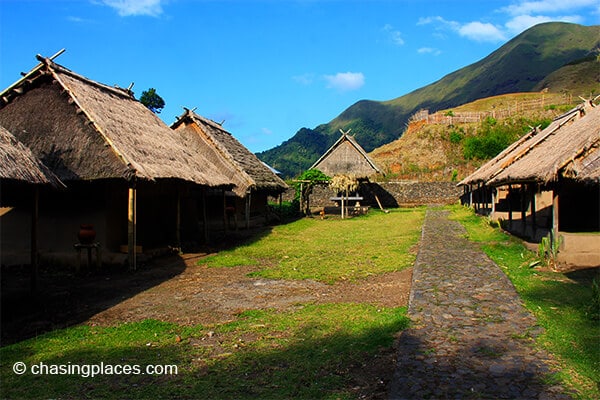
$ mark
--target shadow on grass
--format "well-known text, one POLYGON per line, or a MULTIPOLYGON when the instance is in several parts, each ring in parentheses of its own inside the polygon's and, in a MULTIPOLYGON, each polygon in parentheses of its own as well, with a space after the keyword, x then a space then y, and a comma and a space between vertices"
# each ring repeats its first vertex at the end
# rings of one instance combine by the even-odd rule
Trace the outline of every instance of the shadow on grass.
MULTIPOLYGON (((276 339, 239 342, 234 335, 218 332, 209 338, 223 350, 215 354, 214 349, 203 344, 210 341, 200 327, 176 344, 178 326, 156 322, 156 327, 148 326, 140 332, 132 332, 136 342, 121 346, 90 346, 87 341, 93 340, 93 328, 81 327, 65 333, 58 332, 2 349, 2 393, 5 398, 124 398, 137 399, 158 398, 255 399, 284 398, 307 399, 342 398, 387 398, 386 387, 394 367, 394 359, 391 347, 394 335, 407 326, 408 318, 398 317, 392 321, 361 329, 355 334, 348 333, 318 334, 318 327, 311 324, 300 328, 293 335, 276 339), (65 375, 46 375, 42 378, 31 373, 32 365, 49 365, 105 365, 140 365, 141 375, 99 375, 92 377, 65 375), (143 373, 148 365, 176 365, 178 370, 176 375, 149 375, 143 373), (54 357, 40 358, 39 351, 58 339, 71 349, 58 352, 54 357), (12 365, 18 361, 26 362, 28 369, 24 375, 13 374, 12 365), (86 338, 86 345, 75 345, 82 337, 86 338)), ((132 326, 124 325, 113 329, 121 330, 116 336, 126 334, 132 326)))
POLYGON ((186 263, 190 257, 230 248, 260 240, 271 232, 271 226, 251 229, 227 232, 216 240, 213 247, 195 248, 201 253, 157 257, 138 267, 137 271, 130 271, 124 266, 104 266, 99 270, 88 271, 84 274, 76 275, 70 270, 47 265, 41 267, 38 279, 38 290, 34 294, 30 290, 30 277, 29 266, 3 267, 0 276, 1 289, 0 293, 1 299, 1 347, 54 330, 76 325, 85 321, 94 315, 118 304, 125 300, 175 277, 182 273, 186 268, 186 263))

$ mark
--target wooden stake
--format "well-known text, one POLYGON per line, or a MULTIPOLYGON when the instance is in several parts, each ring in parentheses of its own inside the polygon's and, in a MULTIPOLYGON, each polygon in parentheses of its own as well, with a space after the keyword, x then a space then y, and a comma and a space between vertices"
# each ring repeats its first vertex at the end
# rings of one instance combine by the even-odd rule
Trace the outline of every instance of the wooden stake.
POLYGON ((128 190, 128 256, 129 268, 132 270, 136 270, 137 267, 136 262, 136 247, 137 243, 136 234, 136 191, 135 184, 136 183, 132 182, 132 186, 128 190))

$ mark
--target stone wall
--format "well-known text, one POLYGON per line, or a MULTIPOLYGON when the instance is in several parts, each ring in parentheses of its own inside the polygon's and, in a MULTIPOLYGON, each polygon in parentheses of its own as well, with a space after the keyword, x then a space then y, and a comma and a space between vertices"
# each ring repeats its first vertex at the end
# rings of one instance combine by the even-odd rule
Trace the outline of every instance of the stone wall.
MULTIPOLYGON (((457 187, 455 182, 433 182, 401 181, 399 182, 387 182, 362 184, 358 191, 360 196, 364 199, 360 204, 373 207, 379 207, 377 201, 376 196, 384 208, 392 208, 402 206, 413 206, 429 204, 455 204, 463 193, 462 187, 457 187)), ((318 185, 314 187, 313 192, 310 197, 310 204, 311 208, 325 207, 336 205, 329 199, 335 195, 332 190, 326 185, 318 185)), ((294 190, 292 187, 284 196, 284 200, 293 198, 294 190)))

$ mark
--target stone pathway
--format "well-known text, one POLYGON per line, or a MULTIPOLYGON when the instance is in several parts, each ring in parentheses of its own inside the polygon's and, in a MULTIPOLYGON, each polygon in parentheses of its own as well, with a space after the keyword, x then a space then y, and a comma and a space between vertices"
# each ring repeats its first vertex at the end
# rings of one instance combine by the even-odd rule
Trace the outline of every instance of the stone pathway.
POLYGON ((472 243, 462 236, 467 232, 458 222, 448 220, 448 211, 429 209, 424 222, 419 253, 414 267, 408 314, 414 325, 402 333, 399 342, 398 365, 389 393, 390 399, 446 399, 450 398, 505 399, 569 399, 560 386, 553 386, 546 377, 552 369, 549 355, 533 347, 533 338, 541 332, 534 317, 523 306, 512 284, 500 268, 472 243))

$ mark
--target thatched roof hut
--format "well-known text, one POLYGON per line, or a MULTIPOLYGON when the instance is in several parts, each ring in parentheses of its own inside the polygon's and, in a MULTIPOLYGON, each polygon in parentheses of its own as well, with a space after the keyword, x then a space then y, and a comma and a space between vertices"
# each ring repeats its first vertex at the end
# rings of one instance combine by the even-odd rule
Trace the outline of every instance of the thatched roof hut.
POLYGON ((48 184, 56 187, 63 186, 62 182, 32 153, 30 149, 26 147, 15 138, 10 132, 0 125, 0 180, 15 181, 34 184, 48 184))
POLYGON ((287 184, 243 145, 230 133, 219 124, 201 116, 186 108, 185 111, 171 127, 180 134, 181 139, 187 147, 202 154, 219 168, 220 172, 235 184, 233 191, 240 197, 244 197, 249 191, 261 191, 273 195, 281 193, 287 189, 287 184))
POLYGON ((112 87, 90 80, 63 67, 46 58, 38 57, 40 64, 20 80, 0 94, 0 122, 28 147, 63 181, 76 180, 89 180, 113 178, 152 180, 159 179, 176 179, 208 186, 228 185, 232 183, 201 155, 188 148, 176 139, 169 128, 157 116, 136 100, 130 90, 112 87), (46 111, 31 118, 36 109, 46 111))
MULTIPOLYGON (((146 224, 139 235, 154 245, 172 243, 180 245, 182 197, 198 186, 228 188, 233 186, 231 180, 222 174, 219 169, 202 154, 182 143, 169 127, 135 98, 131 90, 108 86, 84 77, 55 63, 51 59, 38 56, 39 64, 21 79, 0 93, 0 122, 73 191, 65 201, 75 201, 80 194, 89 195, 83 187, 92 187, 98 192, 90 199, 105 203, 94 208, 103 216, 98 222, 103 228, 104 241, 110 241, 112 249, 123 242, 124 224, 130 268, 136 268, 137 224, 146 224), (167 233, 177 238, 166 238, 167 233), (162 224, 156 220, 163 217, 162 224)), ((63 220, 68 220, 73 215, 64 215, 63 220)), ((81 207, 80 213, 87 212, 81 207)), ((87 217, 79 214, 78 218, 87 217)))
POLYGON ((367 178, 376 174, 381 173, 381 171, 365 151, 348 132, 341 131, 342 135, 311 167, 311 169, 317 169, 330 176, 341 175, 351 175, 357 178, 367 178))
POLYGON ((533 130, 460 182, 459 185, 470 185, 482 183, 491 186, 499 186, 511 183, 533 182, 543 185, 555 182, 560 178, 565 178, 583 182, 600 182, 600 176, 600 107, 596 107, 592 102, 586 102, 554 120, 549 126, 540 132, 533 130))

